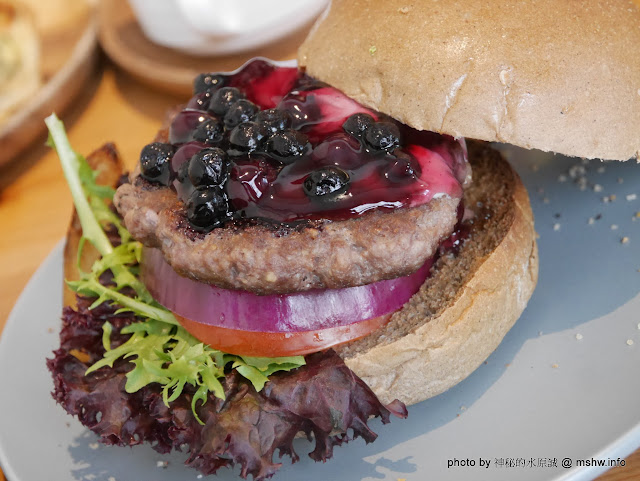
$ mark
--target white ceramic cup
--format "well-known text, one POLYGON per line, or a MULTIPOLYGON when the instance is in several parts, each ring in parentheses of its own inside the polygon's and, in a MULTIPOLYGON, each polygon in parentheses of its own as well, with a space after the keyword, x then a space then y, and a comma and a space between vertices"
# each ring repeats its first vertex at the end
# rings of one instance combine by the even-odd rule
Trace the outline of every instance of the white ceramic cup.
POLYGON ((146 36, 157 44, 176 49, 195 55, 222 55, 251 50, 279 39, 295 31, 322 13, 330 0, 135 0, 128 0, 146 36))

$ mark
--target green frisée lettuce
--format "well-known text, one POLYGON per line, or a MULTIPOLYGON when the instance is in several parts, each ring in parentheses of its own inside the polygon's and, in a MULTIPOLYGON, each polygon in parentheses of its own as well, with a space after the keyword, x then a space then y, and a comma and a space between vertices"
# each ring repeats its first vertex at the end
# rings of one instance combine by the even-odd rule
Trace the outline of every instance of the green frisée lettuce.
POLYGON ((102 256, 93 265, 90 272, 80 271, 80 280, 67 282, 72 290, 81 295, 96 298, 91 308, 107 302, 117 305, 120 311, 133 312, 141 321, 122 328, 120 333, 130 335, 129 340, 112 350, 110 338, 114 327, 107 321, 103 326, 104 357, 89 368, 85 374, 89 374, 101 368, 112 367, 117 359, 130 359, 135 368, 127 373, 126 392, 133 393, 151 383, 162 384, 164 404, 168 405, 182 394, 185 386, 189 384, 196 390, 192 400, 192 411, 200 423, 196 413, 197 402, 205 403, 211 394, 224 400, 224 391, 219 379, 225 377, 225 369, 234 369, 260 391, 268 380, 268 376, 278 371, 289 371, 305 364, 304 357, 259 358, 226 354, 200 342, 179 325, 172 313, 156 302, 136 275, 143 245, 134 240, 110 206, 115 190, 96 184, 97 173, 92 170, 85 158, 75 152, 70 145, 63 123, 53 114, 45 119, 49 132, 49 145, 57 151, 78 215, 82 229, 78 260, 85 242, 90 242, 102 256), (104 230, 114 225, 120 239, 119 245, 113 246, 104 230), (112 281, 104 284, 99 280, 107 271, 112 274, 112 281))

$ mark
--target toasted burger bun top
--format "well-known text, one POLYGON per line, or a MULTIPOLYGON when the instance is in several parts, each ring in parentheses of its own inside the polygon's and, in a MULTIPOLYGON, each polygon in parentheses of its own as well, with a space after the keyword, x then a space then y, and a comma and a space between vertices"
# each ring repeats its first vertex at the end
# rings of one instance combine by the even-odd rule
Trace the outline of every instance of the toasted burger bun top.
POLYGON ((421 130, 429 130, 490 141, 497 141, 579 157, 626 160, 640 155, 640 6, 631 0, 592 0, 572 1, 542 0, 487 2, 464 0, 385 0, 333 0, 331 7, 319 21, 299 51, 299 62, 311 75, 335 86, 360 102, 421 130))

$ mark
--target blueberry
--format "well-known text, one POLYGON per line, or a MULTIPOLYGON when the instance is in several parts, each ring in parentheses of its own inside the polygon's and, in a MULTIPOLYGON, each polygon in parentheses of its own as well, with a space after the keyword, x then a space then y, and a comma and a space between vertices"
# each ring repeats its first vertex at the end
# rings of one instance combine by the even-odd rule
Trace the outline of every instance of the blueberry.
POLYGON ((400 132, 398 128, 394 123, 388 122, 377 122, 366 130, 365 137, 366 144, 373 150, 391 152, 400 146, 400 132))
POLYGON ((191 140, 194 132, 198 127, 198 126, 207 121, 214 118, 205 112, 185 109, 177 114, 173 119, 169 128, 169 142, 173 144, 185 143, 191 140))
POLYGON ((363 136, 369 127, 371 127, 375 122, 374 118, 370 115, 365 113, 356 113, 347 118, 347 119, 342 126, 345 132, 355 137, 360 138, 363 136))
POLYGON ((190 182, 188 175, 188 170, 190 163, 191 162, 183 162, 178 169, 176 176, 176 180, 181 183, 190 182))
POLYGON ((298 131, 291 129, 286 129, 272 134, 267 141, 265 147, 265 151, 272 157, 285 164, 291 163, 311 150, 311 145, 306 135, 298 131))
POLYGON ((228 199, 222 188, 215 186, 210 187, 200 188, 193 191, 186 203, 187 213, 187 217, 195 230, 207 232, 216 227, 220 226, 229 218, 228 205, 228 199))
POLYGON ((253 122, 243 122, 234 128, 231 132, 229 138, 230 146, 229 153, 232 155, 237 155, 258 150, 261 146, 264 139, 264 133, 257 123, 253 122))
POLYGON ((231 87, 222 87, 213 94, 209 105, 209 109, 216 114, 222 117, 224 116, 232 105, 239 100, 244 98, 244 96, 237 88, 231 87))
POLYGON ((213 185, 220 185, 225 181, 227 166, 227 155, 222 149, 216 148, 206 148, 193 155, 189 162, 188 175, 191 182, 195 187, 213 185))
POLYGON ((193 140, 210 145, 219 143, 223 138, 223 127, 219 120, 211 118, 198 125, 192 135, 193 140))
POLYGON ((213 94, 209 91, 207 91, 195 95, 190 99, 186 106, 186 108, 195 110, 206 111, 209 109, 210 100, 213 94))
POLYGON ((255 118, 255 122, 259 124, 267 133, 274 133, 285 129, 291 127, 291 117, 288 112, 280 110, 274 108, 266 110, 260 111, 255 118))
POLYGON ((218 88, 224 85, 224 77, 218 74, 204 73, 197 76, 194 81, 193 86, 194 95, 195 95, 214 89, 218 88))
POLYGON ((181 164, 177 171, 176 178, 177 182, 173 181, 173 185, 176 189, 176 193, 179 199, 186 203, 188 199, 194 190, 195 189, 191 182, 189 178, 188 173, 189 162, 184 162, 186 163, 181 164))
POLYGON ((326 167, 317 170, 309 174, 305 179, 303 183, 303 189, 306 195, 312 198, 333 198, 341 194, 345 193, 348 188, 349 178, 349 174, 345 171, 336 167, 326 167))
POLYGON ((259 110, 258 106, 246 99, 240 99, 230 106, 224 117, 224 124, 227 129, 231 129, 241 123, 250 121, 256 114, 259 110))
POLYGON ((159 183, 166 186, 171 180, 171 173, 170 162, 174 153, 174 149, 173 145, 157 142, 147 145, 142 149, 140 157, 141 173, 142 177, 152 182, 159 183))

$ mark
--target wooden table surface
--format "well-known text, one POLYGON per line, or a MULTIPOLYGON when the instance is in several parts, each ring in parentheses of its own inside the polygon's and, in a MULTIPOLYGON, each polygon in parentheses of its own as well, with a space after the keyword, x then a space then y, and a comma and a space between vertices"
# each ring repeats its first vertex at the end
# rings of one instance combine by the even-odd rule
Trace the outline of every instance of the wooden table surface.
MULTIPOLYGON (((9 165, 0 170, 0 225, 4 226, 0 240, 0 332, 3 327, 14 303, 25 285, 40 264, 66 232, 71 210, 71 200, 56 157, 52 151, 44 147, 42 138, 38 143, 9 165)), ((143 144, 151 139, 159 127, 166 109, 185 100, 154 91, 115 69, 109 62, 103 61, 101 73, 94 78, 68 112, 63 116, 73 147, 81 153, 87 154, 105 142, 114 141, 127 164, 131 165, 136 161, 143 144)), ((615 481, 640 479, 640 449, 628 458, 626 467, 612 469, 597 481, 615 481)), ((0 481, 6 480, 0 470, 0 481)))

